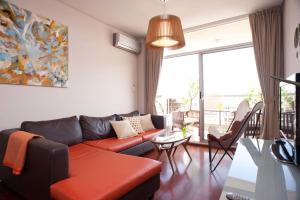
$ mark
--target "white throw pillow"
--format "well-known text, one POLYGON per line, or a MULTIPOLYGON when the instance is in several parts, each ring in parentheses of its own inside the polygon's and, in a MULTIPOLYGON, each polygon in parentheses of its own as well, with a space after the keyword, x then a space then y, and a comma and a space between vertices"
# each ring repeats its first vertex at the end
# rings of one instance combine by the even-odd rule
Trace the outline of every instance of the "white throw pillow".
POLYGON ((144 132, 143 128, 142 128, 140 116, 134 116, 132 117, 125 117, 123 118, 127 120, 131 123, 130 124, 134 130, 138 133, 140 133, 144 132))
POLYGON ((155 128, 152 121, 151 116, 151 114, 146 114, 148 115, 140 116, 140 122, 143 130, 146 131, 155 129, 155 128))
POLYGON ((132 137, 138 135, 138 133, 133 129, 128 120, 124 120, 122 121, 112 121, 110 122, 115 131, 118 138, 120 139, 132 137))

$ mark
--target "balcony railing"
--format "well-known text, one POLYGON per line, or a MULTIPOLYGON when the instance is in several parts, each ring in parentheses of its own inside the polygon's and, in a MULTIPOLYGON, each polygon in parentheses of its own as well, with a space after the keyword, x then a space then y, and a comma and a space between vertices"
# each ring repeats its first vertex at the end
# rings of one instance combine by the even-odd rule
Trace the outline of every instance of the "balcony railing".
POLYGON ((286 135, 288 138, 293 139, 294 139, 295 133, 295 111, 287 111, 289 112, 285 112, 281 113, 280 128, 286 135))
MULTIPOLYGON (((205 127, 212 125, 218 126, 222 131, 226 131, 229 125, 234 117, 234 112, 229 110, 204 110, 205 116, 205 127)), ((280 128, 286 135, 289 139, 293 139, 295 135, 295 111, 290 111, 281 113, 280 122, 280 128)), ((262 113, 260 117, 256 114, 250 121, 248 126, 244 134, 245 137, 259 137, 261 133, 262 118, 262 113), (258 123, 257 120, 258 118, 259 117, 258 123), (255 126, 257 122, 257 126, 255 126)), ((176 99, 167 99, 167 114, 170 114, 175 111, 184 110, 188 110, 188 108, 175 100, 176 99)), ((190 119, 188 118, 193 118, 193 121, 199 121, 200 111, 195 110, 191 111, 184 111, 184 117, 190 119)), ((192 123, 196 126, 199 126, 199 123, 192 123)))

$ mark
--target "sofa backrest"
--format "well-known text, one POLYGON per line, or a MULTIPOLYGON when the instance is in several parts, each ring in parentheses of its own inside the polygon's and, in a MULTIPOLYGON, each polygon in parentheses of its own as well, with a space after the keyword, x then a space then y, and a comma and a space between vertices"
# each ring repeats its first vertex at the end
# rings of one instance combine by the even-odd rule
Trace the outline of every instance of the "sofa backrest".
POLYGON ((118 121, 122 120, 122 117, 128 117, 139 116, 140 114, 140 112, 136 110, 137 111, 133 111, 129 113, 123 114, 115 114, 116 116, 116 120, 118 121))
POLYGON ((76 116, 73 116, 73 117, 57 119, 53 120, 43 121, 26 121, 21 124, 21 130, 40 135, 50 140, 68 145, 78 144, 78 143, 82 142, 83 137, 82 134, 81 128, 78 120, 76 116))
POLYGON ((116 115, 114 115, 103 117, 92 117, 80 115, 80 124, 82 129, 83 137, 84 140, 90 140, 103 139, 112 137, 116 137, 116 134, 114 130, 111 125, 110 121, 116 121, 116 115))

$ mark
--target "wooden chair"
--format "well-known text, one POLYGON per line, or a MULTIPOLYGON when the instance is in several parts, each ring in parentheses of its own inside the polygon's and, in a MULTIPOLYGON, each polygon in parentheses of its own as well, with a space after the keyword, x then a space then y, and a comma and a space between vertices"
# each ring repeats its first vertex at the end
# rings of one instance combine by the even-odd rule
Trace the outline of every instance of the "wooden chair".
MULTIPOLYGON (((239 139, 242 136, 246 129, 250 120, 258 113, 261 113, 263 109, 263 102, 259 102, 255 104, 255 105, 249 113, 248 111, 242 119, 242 115, 237 114, 230 126, 226 134, 218 138, 211 134, 208 134, 208 140, 210 168, 211 172, 215 171, 215 170, 218 166, 224 157, 226 155, 227 155, 232 159, 233 159, 229 152, 232 147, 239 139), (220 149, 224 150, 224 153, 219 160, 216 165, 216 166, 212 167, 212 164, 215 158, 215 157, 220 149), (216 148, 217 150, 213 156, 212 158, 212 148, 216 148)), ((239 110, 238 108, 237 112, 238 114, 239 110)))

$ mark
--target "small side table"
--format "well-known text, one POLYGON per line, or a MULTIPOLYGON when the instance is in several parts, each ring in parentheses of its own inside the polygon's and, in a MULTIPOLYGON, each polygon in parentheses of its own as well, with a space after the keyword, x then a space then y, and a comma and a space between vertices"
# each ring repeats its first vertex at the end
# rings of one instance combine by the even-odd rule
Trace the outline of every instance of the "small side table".
POLYGON ((158 152, 157 160, 160 158, 161 154, 165 151, 167 155, 170 165, 171 165, 172 171, 174 174, 174 169, 171 156, 174 156, 175 153, 178 147, 178 146, 182 145, 191 160, 192 160, 192 158, 187 148, 187 145, 192 135, 193 134, 189 133, 184 134, 181 132, 166 132, 161 134, 160 134, 151 139, 151 141, 154 145, 156 149, 158 152))

